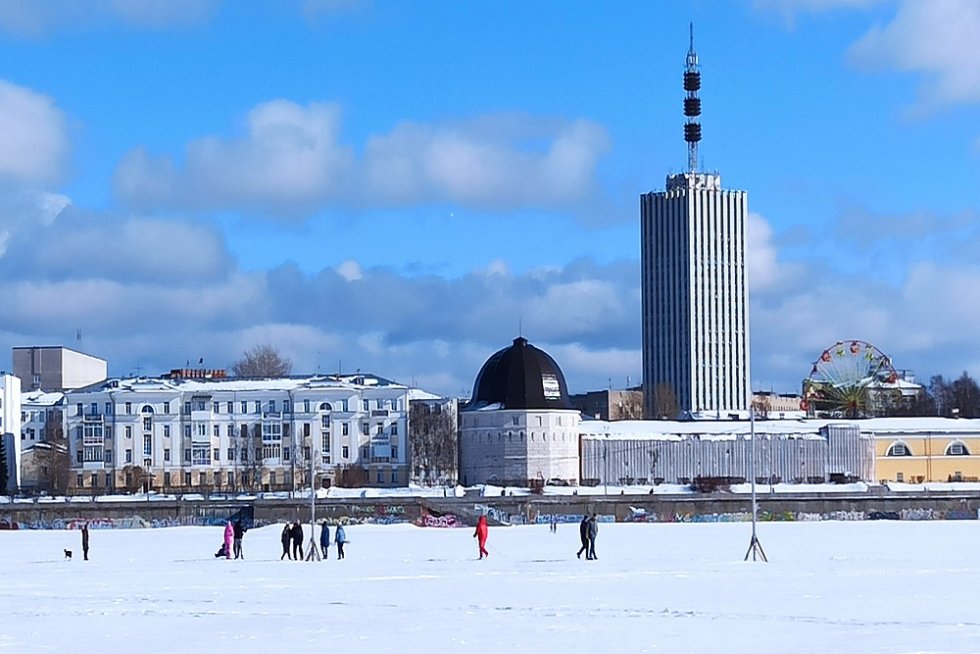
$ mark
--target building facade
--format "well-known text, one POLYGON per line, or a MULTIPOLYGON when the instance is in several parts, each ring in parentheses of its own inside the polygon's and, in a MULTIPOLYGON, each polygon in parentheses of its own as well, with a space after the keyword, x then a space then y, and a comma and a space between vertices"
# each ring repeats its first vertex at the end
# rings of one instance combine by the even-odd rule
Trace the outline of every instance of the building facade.
POLYGON ((19 377, 0 371, 0 437, 2 441, 5 454, 7 470, 7 488, 0 488, 0 495, 15 491, 20 487, 21 463, 21 449, 20 440, 22 419, 21 398, 21 385, 19 377))
POLYGON ((736 481, 755 479, 767 483, 821 483, 833 481, 857 481, 874 482, 876 478, 876 444, 873 435, 862 431, 858 424, 822 421, 761 421, 752 426, 748 421, 637 421, 615 422, 590 421, 582 423, 581 465, 583 483, 655 485, 661 483, 689 484, 699 479, 712 478, 736 481))
POLYGON ((641 195, 641 231, 643 391, 647 418, 674 418, 681 414, 724 417, 730 412, 747 412, 750 399, 748 288, 745 263, 747 195, 744 191, 722 189, 720 175, 696 172, 697 143, 702 136, 697 118, 700 113, 700 75, 692 40, 684 75, 686 124, 685 135, 689 148, 689 171, 667 177, 665 190, 641 195))
POLYGON ((20 378, 23 390, 35 390, 58 391, 83 387, 103 381, 107 378, 107 362, 103 359, 60 346, 13 347, 12 356, 15 375, 20 378))
POLYGON ((882 482, 897 482, 916 483, 931 482, 980 481, 980 419, 964 419, 933 417, 917 417, 913 418, 875 418, 859 421, 862 429, 874 437, 876 445, 878 480, 882 482))
POLYGON ((333 484, 390 487, 408 484, 406 441, 410 400, 431 395, 367 374, 248 380, 228 379, 143 378, 116 379, 65 393, 65 426, 71 457, 70 491, 95 493, 127 491, 187 492, 192 491, 275 491, 333 484))

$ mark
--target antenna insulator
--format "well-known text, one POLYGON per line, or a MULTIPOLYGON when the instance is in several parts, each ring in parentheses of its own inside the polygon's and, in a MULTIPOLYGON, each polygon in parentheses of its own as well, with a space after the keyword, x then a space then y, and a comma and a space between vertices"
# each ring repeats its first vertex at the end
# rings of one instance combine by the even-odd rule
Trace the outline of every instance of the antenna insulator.
POLYGON ((694 97, 696 98, 685 98, 684 103, 684 112, 685 116, 692 117, 699 116, 701 113, 701 99, 694 97))
POLYGON ((689 143, 697 142, 701 140, 701 124, 693 122, 689 122, 684 125, 684 139, 689 143))
POLYGON ((684 72, 684 91, 696 91, 700 89, 700 72, 689 72, 684 72))

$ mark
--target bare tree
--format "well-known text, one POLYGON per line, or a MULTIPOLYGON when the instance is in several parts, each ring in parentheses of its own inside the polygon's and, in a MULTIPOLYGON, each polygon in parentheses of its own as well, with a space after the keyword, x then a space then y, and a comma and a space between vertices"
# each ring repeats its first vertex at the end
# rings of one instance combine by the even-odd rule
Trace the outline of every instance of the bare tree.
POLYGON ((413 478, 420 483, 427 484, 436 483, 453 483, 457 478, 457 427, 455 406, 452 402, 442 401, 416 401, 411 404, 409 414, 409 433, 410 469, 413 478))
POLYGON ((291 361, 281 355, 277 349, 270 344, 256 346, 244 353, 241 359, 231 365, 232 373, 238 377, 282 377, 290 374, 292 367, 291 361))
POLYGON ((64 495, 67 491, 70 472, 70 459, 69 444, 64 435, 62 419, 62 410, 51 410, 45 421, 43 442, 35 445, 35 462, 39 480, 51 494, 64 495))
POLYGON ((751 405, 756 417, 763 419, 768 418, 769 413, 772 408, 772 397, 768 394, 760 394, 752 396, 751 405))
POLYGON ((676 394, 670 385, 661 383, 657 385, 654 390, 653 407, 654 415, 650 416, 653 419, 667 419, 672 420, 678 417, 680 410, 676 394))
POLYGON ((643 417, 643 395, 641 391, 628 390, 621 394, 617 403, 614 417, 613 407, 610 407, 610 420, 641 420, 643 417))
POLYGON ((145 482, 148 481, 148 474, 141 466, 127 465, 122 468, 124 479, 124 488, 129 493, 134 493, 143 491, 145 482))

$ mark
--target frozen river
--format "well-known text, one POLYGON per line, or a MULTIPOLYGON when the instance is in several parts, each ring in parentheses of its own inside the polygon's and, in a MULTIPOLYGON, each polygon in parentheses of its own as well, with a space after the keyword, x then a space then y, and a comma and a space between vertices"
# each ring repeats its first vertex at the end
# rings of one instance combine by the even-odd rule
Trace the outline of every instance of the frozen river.
POLYGON ((578 525, 560 525, 555 535, 546 525, 490 528, 489 558, 480 562, 471 529, 424 529, 406 525, 348 527, 347 559, 307 563, 280 561, 279 525, 249 531, 244 538, 245 560, 214 560, 223 530, 215 527, 91 531, 90 562, 82 561, 78 531, 0 531, 0 650, 12 652, 197 652, 205 654, 260 652, 399 653, 457 651, 514 654, 521 652, 869 652, 910 653, 980 652, 980 522, 935 521, 931 522, 829 522, 760 524, 759 536, 771 562, 742 562, 750 537, 749 524, 600 524, 596 561, 577 560, 578 525), (64 560, 63 548, 74 550, 74 560, 64 560))

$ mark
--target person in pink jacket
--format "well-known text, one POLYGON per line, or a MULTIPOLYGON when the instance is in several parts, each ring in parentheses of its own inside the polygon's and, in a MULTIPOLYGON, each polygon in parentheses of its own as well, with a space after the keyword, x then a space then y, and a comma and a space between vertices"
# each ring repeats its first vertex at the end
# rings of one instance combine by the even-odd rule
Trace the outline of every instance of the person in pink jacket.
POLYGON ((475 530, 474 537, 477 538, 479 547, 480 559, 484 558, 489 554, 485 547, 488 535, 488 524, 485 516, 480 516, 475 530))
POLYGON ((227 560, 231 558, 233 545, 234 533, 234 528, 231 522, 229 520, 226 524, 224 534, 225 551, 227 560))

